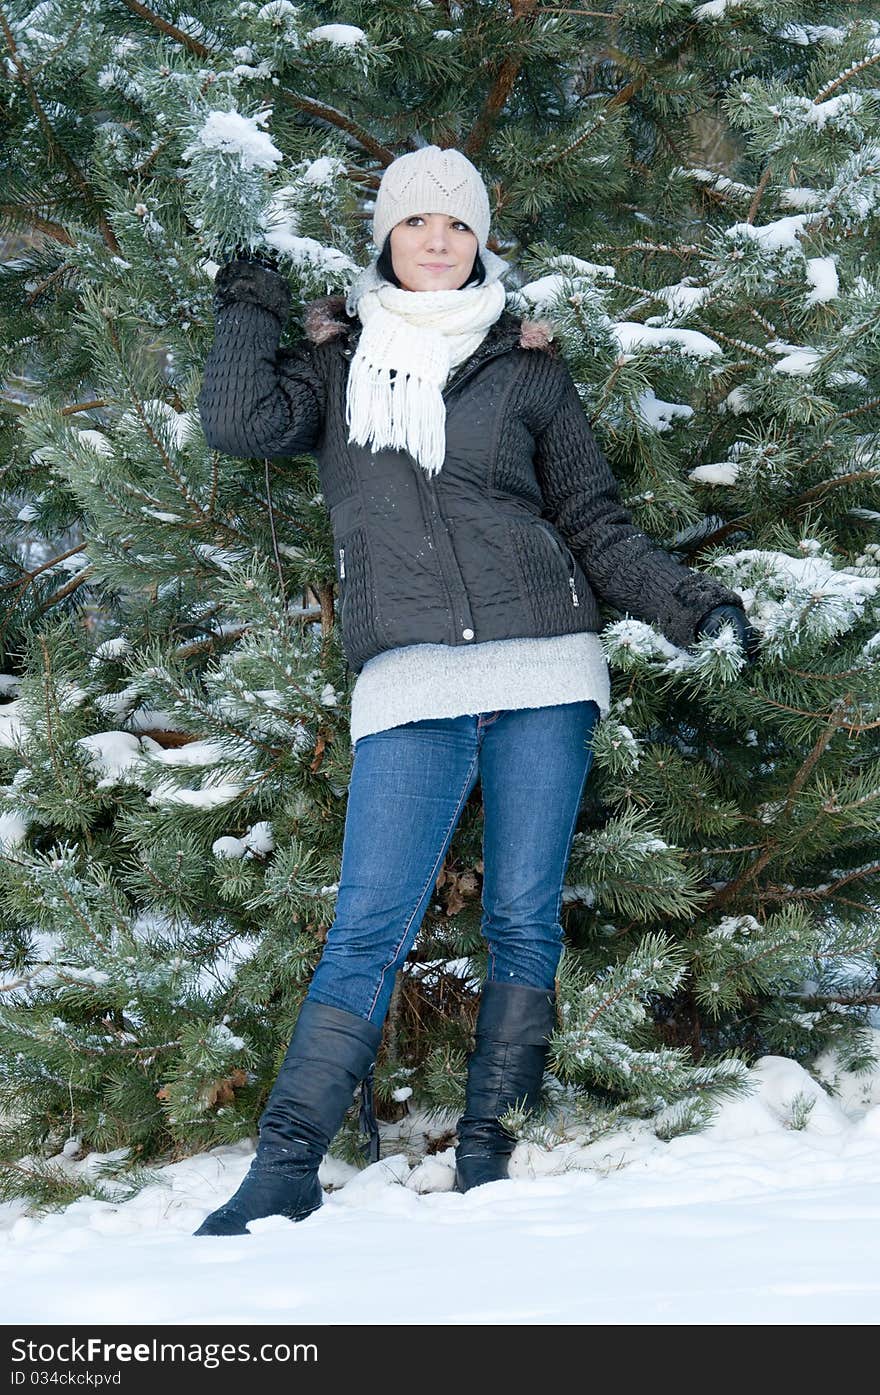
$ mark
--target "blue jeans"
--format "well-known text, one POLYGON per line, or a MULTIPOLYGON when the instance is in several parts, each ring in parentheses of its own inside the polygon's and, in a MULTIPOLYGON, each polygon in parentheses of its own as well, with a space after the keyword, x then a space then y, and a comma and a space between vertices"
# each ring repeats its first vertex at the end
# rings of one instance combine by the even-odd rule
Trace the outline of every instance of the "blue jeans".
POLYGON ((536 708, 514 709, 411 722, 362 737, 356 742, 348 798, 336 914, 306 996, 380 1024, 387 1011, 396 975, 412 947, 468 795, 480 776, 484 812, 482 930, 488 944, 488 979, 551 989, 561 954, 563 933, 559 920, 563 884, 584 786, 594 757, 588 746, 601 711, 595 701, 583 701, 536 708))

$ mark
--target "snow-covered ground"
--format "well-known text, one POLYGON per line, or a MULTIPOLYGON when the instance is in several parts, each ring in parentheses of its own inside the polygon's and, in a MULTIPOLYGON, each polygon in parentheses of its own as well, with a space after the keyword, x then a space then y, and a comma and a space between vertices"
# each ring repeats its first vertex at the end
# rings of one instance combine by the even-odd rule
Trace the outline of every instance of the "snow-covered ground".
POLYGON ((249 1163, 250 1145, 218 1149, 162 1169, 162 1181, 122 1205, 85 1199, 44 1218, 27 1217, 21 1202, 0 1206, 0 1275, 5 1323, 304 1324, 312 1323, 445 1324, 643 1323, 874 1324, 880 1316, 880 1069, 866 1075, 835 1074, 832 1057, 819 1062, 828 1090, 792 1061, 768 1056, 754 1068, 755 1092, 723 1107, 706 1131, 662 1143, 641 1123, 585 1147, 569 1142, 547 1152, 522 1143, 514 1156, 511 1179, 461 1194, 452 1191, 452 1150, 409 1163, 405 1134, 385 1128, 382 1160, 360 1171, 329 1157, 322 1166, 325 1206, 298 1225, 276 1216, 252 1223, 250 1236, 194 1238, 190 1232, 237 1186, 249 1163))

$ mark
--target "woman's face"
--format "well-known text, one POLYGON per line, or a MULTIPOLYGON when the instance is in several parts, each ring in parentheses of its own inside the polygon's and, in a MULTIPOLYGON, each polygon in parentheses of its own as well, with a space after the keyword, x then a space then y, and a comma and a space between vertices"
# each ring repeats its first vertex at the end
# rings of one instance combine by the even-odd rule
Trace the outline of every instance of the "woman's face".
POLYGON ((447 214, 413 214, 393 226, 391 233, 391 258, 394 271, 403 288, 412 291, 447 290, 460 288, 469 277, 478 251, 478 238, 466 223, 447 214))

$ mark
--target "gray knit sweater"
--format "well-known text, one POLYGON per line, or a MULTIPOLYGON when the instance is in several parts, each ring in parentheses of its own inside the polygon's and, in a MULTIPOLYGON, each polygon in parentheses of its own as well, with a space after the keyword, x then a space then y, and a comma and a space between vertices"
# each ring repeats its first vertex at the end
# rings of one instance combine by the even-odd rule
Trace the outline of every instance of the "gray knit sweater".
POLYGON ((506 639, 479 643, 465 647, 430 643, 405 646, 383 651, 367 661, 358 674, 352 694, 350 738, 353 747, 361 736, 422 719, 590 700, 598 702, 602 718, 608 714, 610 699, 610 674, 598 634, 580 633, 550 637, 506 639))

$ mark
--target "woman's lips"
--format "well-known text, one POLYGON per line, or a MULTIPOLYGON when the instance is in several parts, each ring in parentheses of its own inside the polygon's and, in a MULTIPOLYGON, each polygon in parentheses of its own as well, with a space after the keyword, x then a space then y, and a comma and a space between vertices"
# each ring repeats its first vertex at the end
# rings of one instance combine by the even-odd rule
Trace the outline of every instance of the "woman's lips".
POLYGON ((443 264, 422 264, 423 269, 438 271, 450 269, 452 268, 450 266, 443 264))

